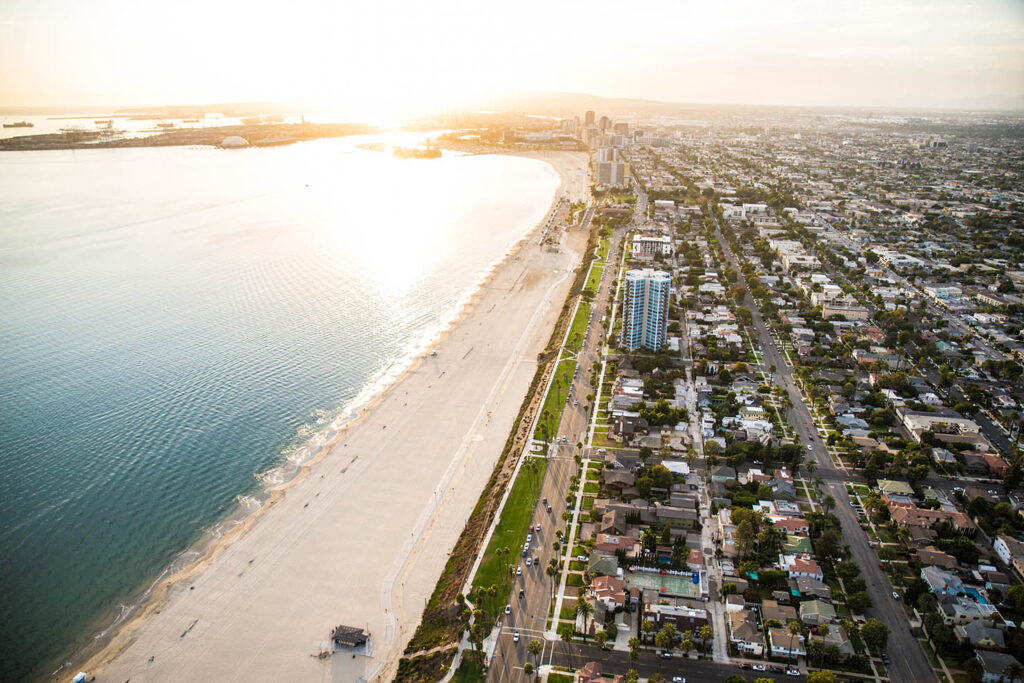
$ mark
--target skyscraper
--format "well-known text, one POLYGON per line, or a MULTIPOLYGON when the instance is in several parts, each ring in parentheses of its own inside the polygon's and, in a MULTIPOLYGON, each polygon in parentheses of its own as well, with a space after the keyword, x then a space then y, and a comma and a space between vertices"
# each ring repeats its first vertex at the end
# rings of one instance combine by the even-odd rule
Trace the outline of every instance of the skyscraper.
POLYGON ((671 288, 671 277, 669 273, 651 269, 629 270, 625 276, 622 335, 621 345, 627 350, 632 351, 642 348, 656 351, 661 350, 667 340, 668 311, 671 288))
POLYGON ((585 116, 584 125, 589 127, 595 125, 595 111, 586 111, 585 116))

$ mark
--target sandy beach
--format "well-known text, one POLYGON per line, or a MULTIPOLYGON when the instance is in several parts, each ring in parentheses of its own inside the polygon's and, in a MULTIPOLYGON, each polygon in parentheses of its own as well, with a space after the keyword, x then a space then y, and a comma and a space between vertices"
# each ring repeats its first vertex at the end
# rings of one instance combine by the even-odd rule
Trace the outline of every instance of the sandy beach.
MULTIPOLYGON (((389 680, 452 548, 496 463, 568 290, 585 241, 583 233, 569 233, 559 254, 542 250, 529 238, 505 261, 436 347, 436 356, 426 354, 340 435, 336 443, 258 515, 160 590, 82 669, 101 681, 270 680, 389 680), (329 658, 317 658, 338 623, 367 628, 372 639, 366 655, 336 654, 329 658)), ((525 154, 551 163, 564 180, 558 194, 579 200, 585 191, 587 157, 584 153, 554 152, 525 154)))

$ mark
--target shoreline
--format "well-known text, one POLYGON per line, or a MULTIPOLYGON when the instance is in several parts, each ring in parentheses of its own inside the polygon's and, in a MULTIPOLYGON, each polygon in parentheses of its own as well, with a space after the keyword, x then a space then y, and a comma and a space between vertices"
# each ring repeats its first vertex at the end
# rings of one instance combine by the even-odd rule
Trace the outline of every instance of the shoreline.
MULTIPOLYGON (((465 325, 502 271, 510 266, 530 247, 566 190, 568 178, 555 157, 563 156, 557 153, 521 154, 543 161, 559 174, 561 181, 549 207, 539 222, 511 244, 506 252, 485 270, 476 284, 468 286, 465 297, 430 342, 423 343, 418 352, 413 348, 408 356, 397 362, 399 368, 392 378, 387 376, 395 369, 389 367, 377 381, 370 385, 375 391, 361 406, 342 409, 342 423, 335 421, 322 432, 323 440, 303 447, 298 450, 312 449, 310 454, 291 466, 288 461, 262 475, 267 476, 286 468, 295 470, 290 477, 255 494, 267 500, 256 510, 242 515, 237 521, 232 518, 246 502, 240 497, 237 506, 179 555, 198 554, 196 558, 169 575, 165 569, 142 595, 140 601, 126 616, 120 616, 97 637, 97 641, 77 659, 87 671, 95 669, 101 674, 133 645, 139 632, 181 592, 186 581, 199 578, 251 532, 287 498, 286 493, 309 481, 311 473, 329 457, 346 436, 369 419, 430 356, 430 351, 441 346, 465 325)), ((407 623, 398 628, 404 640, 412 634, 415 624, 407 623)), ((451 481, 458 458, 452 458, 444 478, 446 483, 451 481)), ((429 510, 432 517, 442 501, 436 501, 429 510)), ((398 572, 407 571, 403 560, 398 572)), ((318 435, 313 437, 314 443, 322 437, 318 435)), ((66 671, 62 668, 52 675, 66 671)))

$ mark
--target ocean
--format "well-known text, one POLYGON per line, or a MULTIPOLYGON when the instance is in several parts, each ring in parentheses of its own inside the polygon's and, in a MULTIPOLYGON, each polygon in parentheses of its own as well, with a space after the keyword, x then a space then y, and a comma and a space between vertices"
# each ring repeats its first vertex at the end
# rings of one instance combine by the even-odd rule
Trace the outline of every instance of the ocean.
POLYGON ((259 504, 263 490, 287 478, 327 435, 380 390, 435 339, 502 256, 546 214, 560 180, 544 162, 509 156, 454 156, 403 160, 357 147, 369 138, 348 138, 261 149, 164 148, 2 153, 0 157, 0 536, 0 680, 48 677, 60 661, 109 628, 200 539, 259 504))

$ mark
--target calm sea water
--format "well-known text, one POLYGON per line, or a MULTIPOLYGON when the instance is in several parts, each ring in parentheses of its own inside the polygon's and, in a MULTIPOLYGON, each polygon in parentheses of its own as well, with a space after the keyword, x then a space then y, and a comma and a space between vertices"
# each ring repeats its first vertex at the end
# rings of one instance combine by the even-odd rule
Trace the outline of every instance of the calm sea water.
POLYGON ((0 555, 0 679, 13 680, 51 673, 43 669, 105 625, 239 500, 264 485, 259 475, 279 466, 331 422, 374 391, 446 323, 485 273, 546 211, 559 181, 548 165, 509 157, 454 157, 435 160, 395 160, 388 154, 358 150, 352 140, 325 140, 279 148, 232 151, 184 148, 0 154, 0 555))

